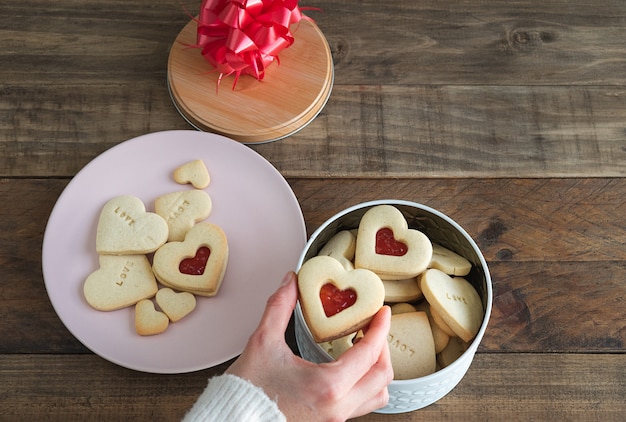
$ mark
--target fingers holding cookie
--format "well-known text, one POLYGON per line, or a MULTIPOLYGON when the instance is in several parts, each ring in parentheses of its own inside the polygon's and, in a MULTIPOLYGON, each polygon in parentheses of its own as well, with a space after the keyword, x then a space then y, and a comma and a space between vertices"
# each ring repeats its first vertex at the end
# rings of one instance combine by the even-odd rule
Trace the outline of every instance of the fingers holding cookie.
POLYGON ((304 318, 313 336, 318 343, 338 338, 360 329, 367 325, 373 316, 382 307, 384 300, 384 287, 379 277, 369 270, 359 269, 348 271, 335 259, 328 256, 316 256, 305 262, 300 269, 298 275, 298 285, 300 301, 304 318))
MULTIPOLYGON (((459 349, 454 347, 460 343, 467 346, 476 335, 482 323, 484 312, 478 291, 466 280, 459 276, 471 274, 472 263, 454 251, 433 243, 420 230, 409 228, 403 212, 391 205, 371 206, 360 219, 357 229, 341 229, 321 247, 318 256, 303 263, 300 276, 306 282, 300 286, 300 298, 305 320, 316 342, 336 360, 353 350, 355 344, 361 340, 362 334, 356 336, 355 322, 359 317, 352 316, 352 325, 344 322, 343 330, 334 325, 340 318, 335 319, 323 314, 321 302, 316 296, 329 297, 349 310, 361 295, 370 293, 353 291, 344 284, 334 282, 341 268, 343 272, 367 270, 377 275, 383 286, 385 303, 392 305, 391 327, 387 339, 396 379, 409 379, 425 376, 442 368, 442 362, 447 364, 459 349), (312 288, 305 286, 312 268, 323 263, 337 272, 321 272, 312 288), (337 260, 333 265, 320 260, 331 258, 337 260), (312 312, 310 308, 313 302, 318 309, 312 312), (344 263, 353 257, 349 266, 344 263), (437 357, 443 356, 440 363, 437 357)), ((348 318, 351 313, 343 310, 339 313, 348 318)))

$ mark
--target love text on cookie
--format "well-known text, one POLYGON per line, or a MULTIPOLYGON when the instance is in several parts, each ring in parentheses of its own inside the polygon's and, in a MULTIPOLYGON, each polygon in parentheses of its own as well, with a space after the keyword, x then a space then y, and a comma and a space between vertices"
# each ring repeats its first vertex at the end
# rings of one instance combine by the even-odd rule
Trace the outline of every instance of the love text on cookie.
POLYGON ((127 212, 123 210, 119 207, 115 207, 114 213, 118 215, 124 222, 128 224, 128 226, 132 226, 135 222, 134 218, 127 213, 127 212))
POLYGON ((131 267, 135 264, 131 261, 126 261, 126 262, 122 268, 118 278, 118 280, 115 284, 119 286, 123 286, 124 283, 127 278, 129 273, 130 273, 131 267))
POLYGON ((460 302, 465 303, 463 304, 468 304, 468 302, 466 298, 462 296, 456 294, 452 294, 448 292, 446 292, 446 299, 453 301, 460 302))
POLYGON ((171 211, 170 209, 169 214, 167 218, 167 221, 171 221, 176 219, 186 211, 191 204, 188 200, 184 199, 183 199, 178 203, 173 205, 171 211))
POLYGON ((389 346, 394 348, 400 351, 400 352, 407 353, 411 356, 415 355, 415 350, 413 349, 394 335, 394 334, 390 333, 387 337, 387 340, 389 344, 389 346))

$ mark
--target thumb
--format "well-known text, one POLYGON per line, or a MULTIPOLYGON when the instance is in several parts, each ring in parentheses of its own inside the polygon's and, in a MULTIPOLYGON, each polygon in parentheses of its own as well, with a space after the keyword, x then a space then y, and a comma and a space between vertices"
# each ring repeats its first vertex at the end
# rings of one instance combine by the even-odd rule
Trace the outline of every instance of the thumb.
POLYGON ((296 304, 298 294, 297 285, 297 276, 293 271, 289 271, 285 276, 279 289, 268 298, 266 305, 265 310, 259 325, 259 329, 268 333, 275 333, 283 338, 285 332, 296 304))

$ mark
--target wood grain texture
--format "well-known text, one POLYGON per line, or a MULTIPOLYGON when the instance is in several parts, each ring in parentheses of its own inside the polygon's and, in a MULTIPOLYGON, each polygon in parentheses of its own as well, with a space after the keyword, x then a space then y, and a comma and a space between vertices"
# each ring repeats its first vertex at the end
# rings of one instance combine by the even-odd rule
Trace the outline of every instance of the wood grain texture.
POLYGON ((626 173, 626 89, 605 87, 451 86, 402 87, 392 86, 350 86, 336 85, 328 104, 320 116, 302 133, 277 143, 255 146, 255 150, 269 159, 288 177, 349 177, 353 176, 382 177, 557 177, 609 176, 623 177, 626 173))
MULTIPOLYGON (((552 0, 531 6, 524 3, 509 4, 494 1, 462 2, 398 2, 391 6, 378 2, 311 2, 324 12, 310 12, 331 44, 336 80, 328 105, 313 123, 287 140, 254 147, 287 176, 324 177, 378 176, 393 177, 623 177, 626 172, 626 122, 625 6, 621 4, 552 0)), ((115 144, 147 132, 191 128, 175 110, 166 88, 166 65, 171 44, 188 19, 179 3, 160 0, 142 8, 142 3, 97 1, 82 5, 68 0, 45 8, 35 1, 5 1, 0 8, 0 36, 8 41, 0 53, 0 111, 4 116, 0 129, 0 176, 70 177, 95 156, 115 144), (45 19, 46 31, 39 27, 45 19)))
POLYGON ((312 14, 329 39, 335 60, 338 84, 370 84, 377 79, 384 85, 485 85, 623 85, 626 80, 626 58, 623 53, 626 34, 626 4, 619 2, 597 2, 590 0, 551 0, 540 2, 506 2, 483 0, 468 2, 461 0, 442 1, 396 2, 392 3, 369 0, 354 2, 337 2, 326 0, 311 2, 325 12, 312 14))
MULTIPOLYGON (((416 412, 394 415, 371 414, 355 420, 364 421, 462 420, 468 421, 503 420, 517 421, 540 420, 560 420, 621 421, 624 415, 623 398, 625 394, 626 360, 625 355, 597 354, 591 362, 581 355, 539 354, 484 354, 478 353, 465 377, 452 392, 435 404, 416 412)), ((226 366, 184 375, 157 375, 134 372, 116 366, 92 355, 4 355, 0 361, 0 404, 5 420, 53 420, 74 421, 97 420, 178 421, 202 391, 209 377, 224 370, 226 366)))
MULTIPOLYGON (((300 203, 309 233, 341 209, 371 199, 396 198, 420 202, 446 213, 464 227, 476 241, 486 257, 493 278, 494 298, 491 321, 468 374, 446 398, 420 411, 396 415, 366 415, 361 421, 540 420, 625 421, 626 345, 626 219, 626 2, 582 0, 506 1, 491 0, 351 1, 310 0, 299 4, 322 9, 308 12, 328 39, 335 69, 335 84, 327 106, 312 123, 288 139, 253 147, 287 177, 300 203)), ((118 143, 149 132, 191 128, 174 108, 167 87, 167 61, 173 41, 189 20, 185 7, 195 15, 201 0, 57 0, 3 0, 0 4, 0 302, 0 420, 179 420, 203 389, 209 376, 223 372, 229 363, 186 375, 156 375, 131 371, 101 359, 77 341, 58 319, 44 289, 40 255, 45 226, 53 205, 70 179, 94 157, 118 143)), ((286 332, 286 341, 295 352, 293 322, 286 332)))
MULTIPOLYGON (((625 177, 626 169, 626 90, 621 88, 587 87, 573 88, 555 87, 388 87, 335 86, 325 109, 311 124, 290 138, 252 147, 289 177, 625 177)), ((71 176, 100 153, 120 142, 148 132, 175 129, 191 129, 175 111, 162 80, 144 84, 139 83, 129 88, 98 83, 79 89, 86 98, 76 98, 75 87, 66 84, 43 87, 10 88, 8 94, 0 100, 9 118, 4 129, 0 125, 0 174, 7 176, 71 176), (39 119, 55 122, 55 126, 32 129, 39 119), (53 98, 62 106, 39 102, 44 98, 53 98)))

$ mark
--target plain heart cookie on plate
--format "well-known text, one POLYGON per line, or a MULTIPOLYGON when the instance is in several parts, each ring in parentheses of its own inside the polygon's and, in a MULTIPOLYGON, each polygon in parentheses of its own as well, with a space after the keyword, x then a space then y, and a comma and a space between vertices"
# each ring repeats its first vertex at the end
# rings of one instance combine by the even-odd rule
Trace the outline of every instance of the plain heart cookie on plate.
POLYGON ((226 234, 219 226, 206 222, 196 224, 190 229, 182 242, 168 242, 156 251, 153 258, 153 271, 159 281, 166 286, 179 291, 184 291, 203 296, 215 296, 220 288, 227 267, 229 251, 226 234))
POLYGON ((142 254, 153 252, 167 241, 169 230, 166 221, 156 213, 146 212, 144 203, 138 198, 130 195, 122 195, 111 199, 104 205, 98 221, 96 239, 96 249, 99 254, 110 254, 119 255, 142 254))
POLYGON ((143 336, 154 335, 164 332, 169 327, 169 318, 162 312, 156 310, 153 302, 147 298, 138 302, 135 306, 135 328, 137 333, 143 336))
POLYGON ((155 277, 151 269, 149 261, 145 255, 130 255, 126 256, 110 255, 99 255, 100 268, 89 275, 84 282, 83 289, 84 296, 90 306, 101 311, 111 311, 131 306, 143 299, 149 298, 155 295, 158 289, 155 277))
POLYGON ((210 175, 206 166, 202 160, 194 160, 189 162, 187 162, 174 170, 173 177, 176 182, 180 184, 184 184, 191 183, 196 189, 204 189, 210 184, 210 175))
POLYGON ((317 343, 326 342, 357 331, 366 326, 383 305, 385 293, 383 284, 379 277, 373 272, 364 269, 346 270, 339 261, 328 256, 316 256, 306 261, 298 272, 298 285, 300 302, 304 318, 314 338, 317 343))
POLYGON ((155 212, 163 218, 167 223, 169 231, 168 241, 182 241, 185 237, 186 233, 190 229, 197 223, 205 219, 210 215, 212 207, 212 202, 210 197, 205 191, 199 190, 185 190, 187 191, 173 192, 159 196, 155 201, 155 212))
POLYGON ((408 224, 402 213, 392 205, 379 205, 371 208, 363 216, 359 224, 356 242, 355 259, 355 267, 368 269, 379 275, 382 280, 397 280, 415 277, 426 269, 432 258, 432 245, 428 237, 420 231, 408 228, 408 224))
POLYGON ((176 292, 169 288, 160 288, 155 297, 157 303, 161 309, 168 317, 173 322, 177 322, 194 310, 196 306, 196 300, 194 295, 188 292, 176 292))

